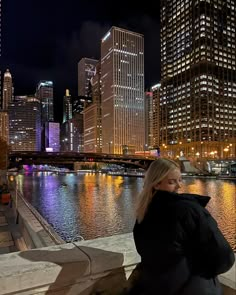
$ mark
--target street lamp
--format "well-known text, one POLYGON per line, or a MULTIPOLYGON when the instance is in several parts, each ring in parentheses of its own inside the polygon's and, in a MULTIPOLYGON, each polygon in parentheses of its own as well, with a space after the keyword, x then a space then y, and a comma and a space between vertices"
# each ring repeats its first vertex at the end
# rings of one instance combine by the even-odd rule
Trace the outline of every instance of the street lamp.
POLYGON ((144 144, 144 155, 145 157, 146 153, 148 147, 148 144, 144 144))
POLYGON ((229 150, 228 145, 225 149, 224 147, 224 151, 226 155, 226 159, 227 158, 227 154, 229 150))
POLYGON ((203 157, 202 154, 202 149, 203 141, 201 141, 200 152, 200 157, 202 158, 203 157))
POLYGON ((229 156, 232 157, 233 157, 232 147, 232 143, 230 143, 229 146, 230 153, 229 156))

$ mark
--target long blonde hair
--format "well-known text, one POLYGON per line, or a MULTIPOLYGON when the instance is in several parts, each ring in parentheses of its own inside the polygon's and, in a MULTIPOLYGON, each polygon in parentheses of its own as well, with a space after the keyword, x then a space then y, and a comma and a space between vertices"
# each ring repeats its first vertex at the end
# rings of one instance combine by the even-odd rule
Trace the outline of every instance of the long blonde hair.
POLYGON ((177 168, 179 169, 179 165, 174 161, 169 159, 161 158, 159 158, 151 163, 145 175, 143 188, 139 196, 139 201, 136 212, 138 224, 142 221, 144 217, 155 192, 155 188, 157 184, 161 182, 167 175, 170 171, 177 168))

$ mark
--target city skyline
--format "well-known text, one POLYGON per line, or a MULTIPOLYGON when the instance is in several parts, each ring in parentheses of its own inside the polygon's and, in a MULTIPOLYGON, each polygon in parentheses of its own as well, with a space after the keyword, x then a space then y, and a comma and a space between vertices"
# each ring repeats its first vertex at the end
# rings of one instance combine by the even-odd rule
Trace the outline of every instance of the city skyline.
POLYGON ((2 58, 1 65, 3 73, 8 67, 12 74, 15 91, 15 95, 25 95, 34 94, 37 84, 41 80, 52 80, 54 84, 55 95, 54 97, 58 107, 55 113, 55 121, 62 121, 62 111, 63 97, 66 89, 70 90, 72 96, 77 95, 77 84, 78 76, 77 69, 79 60, 84 57, 100 59, 100 42, 102 37, 113 25, 139 33, 143 34, 145 38, 145 88, 150 87, 159 81, 160 77, 160 49, 159 26, 159 9, 154 10, 154 4, 150 1, 143 7, 134 6, 131 10, 127 9, 123 9, 122 1, 115 6, 107 1, 100 1, 99 4, 92 1, 88 5, 79 1, 71 1, 70 5, 60 4, 55 8, 55 0, 48 3, 44 0, 39 3, 33 4, 26 0, 20 2, 13 0, 2 2, 2 58))

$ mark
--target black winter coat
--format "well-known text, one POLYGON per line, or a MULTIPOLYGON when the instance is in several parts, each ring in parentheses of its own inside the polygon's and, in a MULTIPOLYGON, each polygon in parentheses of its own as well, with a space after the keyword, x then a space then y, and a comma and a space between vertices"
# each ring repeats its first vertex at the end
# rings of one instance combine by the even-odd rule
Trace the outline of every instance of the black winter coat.
POLYGON ((154 295, 216 295, 221 294, 220 284, 217 279, 217 275, 225 272, 231 268, 235 259, 233 251, 219 229, 216 222, 207 210, 204 208, 210 199, 209 197, 200 196, 191 194, 180 194, 163 191, 157 191, 150 204, 147 212, 143 220, 139 225, 136 221, 133 232, 136 248, 141 257, 141 262, 131 276, 133 286, 130 294, 154 295))

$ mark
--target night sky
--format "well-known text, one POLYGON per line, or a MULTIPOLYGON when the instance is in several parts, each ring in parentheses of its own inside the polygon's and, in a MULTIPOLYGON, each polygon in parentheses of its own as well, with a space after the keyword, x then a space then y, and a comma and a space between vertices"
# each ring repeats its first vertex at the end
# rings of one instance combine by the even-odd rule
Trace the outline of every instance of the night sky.
POLYGON ((100 59, 100 40, 111 26, 116 26, 144 34, 145 46, 145 87, 147 88, 160 81, 160 14, 159 1, 147 0, 142 2, 122 0, 114 1, 96 0, 65 0, 2 0, 2 54, 0 67, 3 73, 8 67, 12 75, 16 95, 34 94, 37 83, 41 80, 52 80, 54 84, 55 121, 62 121, 62 101, 65 89, 69 88, 72 95, 77 95, 77 63, 83 57, 100 59))

